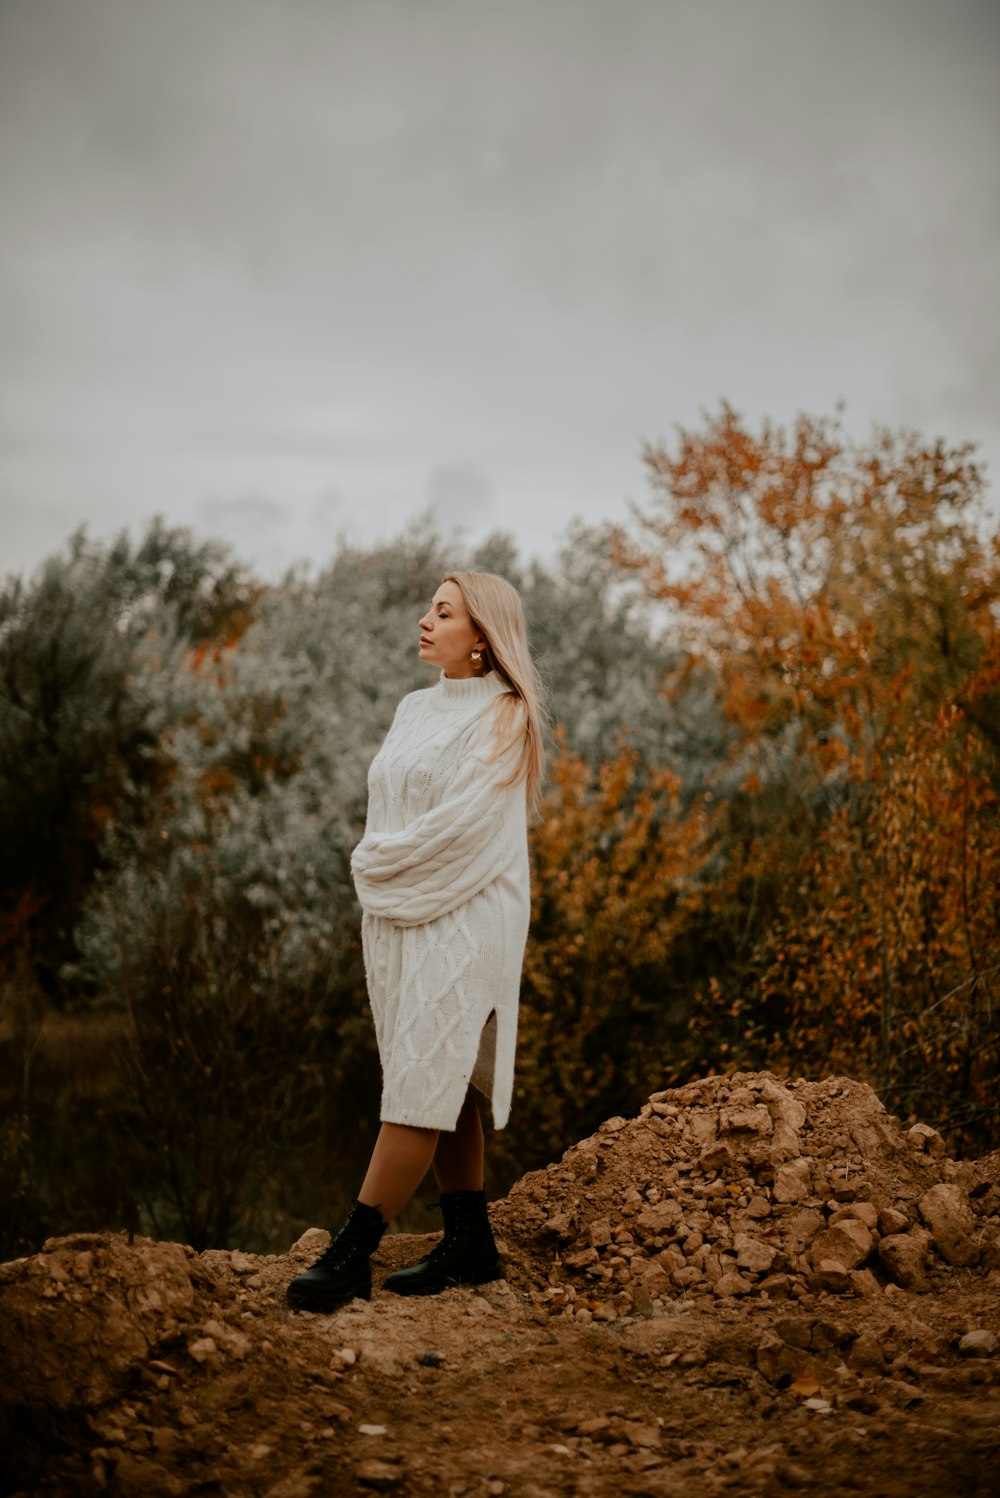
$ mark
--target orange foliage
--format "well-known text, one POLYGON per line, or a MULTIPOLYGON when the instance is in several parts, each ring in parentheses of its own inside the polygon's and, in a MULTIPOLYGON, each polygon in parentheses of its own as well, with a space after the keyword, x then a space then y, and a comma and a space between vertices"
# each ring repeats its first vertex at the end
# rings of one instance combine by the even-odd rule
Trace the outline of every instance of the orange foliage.
POLYGON ((1000 1029, 996 1008, 1000 947, 1000 818, 995 790, 1000 772, 1000 535, 984 539, 977 511, 983 483, 966 447, 952 449, 879 430, 868 446, 849 443, 836 422, 801 416, 790 435, 769 424, 755 437, 727 405, 702 434, 680 433, 677 456, 650 447, 645 454, 655 496, 650 513, 636 512, 638 537, 616 533, 613 555, 667 608, 684 659, 668 685, 677 692, 697 669, 715 674, 740 788, 720 797, 720 873, 704 905, 718 950, 697 997, 691 1028, 701 1066, 767 1061, 809 1071, 840 1070, 872 1080, 892 1105, 992 1139, 996 1127, 1000 1029))
POLYGON ((933 721, 913 725, 898 756, 879 768, 861 801, 840 807, 823 829, 791 900, 784 902, 770 937, 770 961, 760 983, 763 997, 786 1005, 787 1031, 772 1045, 772 1056, 797 1070, 823 1066, 876 1078, 882 1094, 898 1111, 929 1115, 952 1128, 996 1112, 995 1082, 1000 1054, 1000 956, 997 903, 1000 889, 1000 802, 976 769, 980 747, 964 727, 958 709, 943 709, 933 721))
POLYGON ((699 876, 707 851, 708 817, 702 805, 682 809, 679 778, 668 769, 645 770, 635 749, 625 747, 596 771, 567 747, 564 733, 559 729, 547 796, 532 835, 532 931, 523 971, 518 1070, 519 1151, 522 1167, 525 1136, 544 1160, 599 1123, 606 1099, 619 1096, 657 1063, 649 1053, 647 1017, 665 1002, 662 974, 674 944, 700 900, 699 876))

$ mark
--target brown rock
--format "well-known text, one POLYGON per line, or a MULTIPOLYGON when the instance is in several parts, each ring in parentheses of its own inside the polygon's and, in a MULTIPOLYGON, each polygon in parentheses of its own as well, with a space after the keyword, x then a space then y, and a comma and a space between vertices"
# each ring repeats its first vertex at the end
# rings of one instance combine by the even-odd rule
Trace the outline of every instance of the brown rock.
POLYGON ((679 1289, 689 1289, 694 1285, 700 1282, 703 1277, 702 1273, 696 1266, 688 1264, 673 1272, 671 1279, 672 1283, 679 1289))
POLYGON ((824 1261, 837 1265, 844 1273, 860 1266, 871 1252, 873 1241, 871 1233, 864 1223, 854 1218, 847 1218, 818 1234, 811 1244, 810 1256, 813 1267, 818 1270, 824 1261))
POLYGON ((639 1280, 634 1279, 630 1287, 631 1303, 632 1314, 647 1319, 653 1316, 653 1305, 648 1285, 645 1279, 639 1280))
POLYGON ((863 1223, 869 1230, 874 1231, 878 1228, 879 1216, 877 1209, 870 1201, 853 1201, 848 1205, 840 1207, 831 1217, 829 1226, 833 1226, 837 1223, 853 1218, 863 1223))
POLYGON ((751 1235, 737 1232, 734 1236, 734 1247, 737 1253, 737 1267, 755 1273, 766 1273, 771 1267, 776 1256, 776 1250, 751 1235))
POLYGON ((597 1250, 591 1246, 566 1256, 563 1261, 565 1267, 574 1270, 582 1270, 598 1262, 599 1256, 597 1250))
POLYGON ((851 1282, 849 1271, 836 1261, 831 1259, 822 1259, 818 1264, 814 1263, 814 1274, 815 1288, 827 1293, 842 1294, 850 1290, 851 1282))
POLYGON ((760 1094, 776 1123, 780 1119, 796 1132, 800 1131, 806 1123, 806 1110, 803 1104, 784 1087, 771 1078, 765 1078, 760 1089, 760 1094))
POLYGON ((712 1287, 715 1295, 719 1297, 744 1295, 749 1293, 752 1287, 750 1280, 735 1270, 727 1270, 721 1274, 712 1287))
POLYGON ((552 1216, 543 1225, 542 1231, 558 1241, 568 1241, 572 1239, 575 1228, 575 1218, 568 1212, 563 1211, 552 1216))
POLYGON ((969 1266, 977 1263, 979 1255, 977 1247, 970 1236, 974 1225, 974 1220, 964 1192, 955 1184, 942 1182, 931 1188, 918 1202, 918 1209, 923 1220, 929 1228, 936 1248, 949 1263, 955 1266, 969 1266))
POLYGON ((958 1351, 964 1357, 990 1357, 996 1352, 998 1345, 998 1339, 995 1333, 987 1329, 975 1329, 965 1334, 959 1342, 958 1351))
POLYGON ((598 1248, 608 1245, 612 1240, 612 1230, 610 1220, 606 1218, 601 1218, 590 1223, 588 1229, 588 1241, 592 1247, 598 1248))
POLYGON ((714 1112, 705 1111, 690 1116, 687 1121, 687 1126, 693 1140, 700 1149, 705 1149, 715 1139, 717 1128, 716 1116, 714 1112))
POLYGON ((267 1489, 266 1498, 311 1498, 321 1483, 320 1475, 312 1463, 305 1463, 267 1489))
POLYGON ((769 1154, 771 1162, 775 1164, 796 1159, 801 1155, 801 1148, 799 1135, 783 1118, 775 1119, 769 1154))
POLYGON ((862 1331, 855 1340, 848 1358, 848 1366, 854 1371, 881 1373, 885 1368, 886 1360, 876 1332, 870 1328, 862 1331))
POLYGON ((853 1270, 850 1274, 851 1287, 855 1295, 867 1298, 881 1295, 881 1290, 878 1281, 870 1269, 853 1270))
POLYGON ((355 1480, 363 1486, 380 1491, 386 1491, 399 1485, 403 1480, 404 1472, 400 1467, 376 1458, 362 1460, 355 1468, 355 1480))
POLYGON ((772 1301, 781 1301, 787 1299, 791 1288, 791 1282, 788 1276, 782 1273, 778 1273, 765 1277, 757 1287, 762 1294, 766 1293, 772 1301))
POLYGON ((926 1276, 926 1260, 930 1237, 923 1229, 915 1229, 908 1233, 891 1235, 882 1239, 878 1246, 878 1257, 894 1284, 905 1290, 923 1292, 929 1288, 926 1276))
POLYGON ((756 1349, 756 1365, 763 1377, 772 1384, 785 1384, 813 1370, 814 1362, 808 1350, 791 1346, 775 1333, 767 1333, 756 1349))
POLYGON ((815 1209, 803 1209, 783 1219, 779 1224, 786 1249, 790 1254, 797 1254, 811 1242, 824 1225, 823 1215, 815 1209))
POLYGON ((802 1201, 811 1195, 811 1171, 810 1162, 802 1157, 781 1164, 777 1167, 772 1193, 773 1200, 778 1203, 788 1204, 802 1201))
POLYGON ((763 1136, 770 1136, 773 1129, 772 1119, 767 1107, 761 1104, 752 1104, 748 1106, 732 1106, 720 1109, 719 1120, 720 1130, 725 1133, 746 1133, 763 1136))
POLYGON ((894 1208, 884 1208, 879 1217, 879 1228, 884 1237, 906 1231, 910 1224, 909 1219, 906 1214, 894 1208))
POLYGON ((679 1203, 671 1198, 648 1206, 635 1218, 635 1226, 647 1233, 654 1234, 672 1230, 681 1218, 682 1212, 679 1203))
POLYGON ((707 1171, 720 1169, 732 1163, 734 1158, 731 1148, 726 1143, 714 1143, 702 1152, 697 1163, 703 1170, 707 1171))
POLYGON ((945 1153, 945 1143, 941 1135, 930 1126, 922 1123, 918 1123, 907 1131, 907 1139, 914 1148, 923 1151, 936 1158, 942 1157, 945 1153))

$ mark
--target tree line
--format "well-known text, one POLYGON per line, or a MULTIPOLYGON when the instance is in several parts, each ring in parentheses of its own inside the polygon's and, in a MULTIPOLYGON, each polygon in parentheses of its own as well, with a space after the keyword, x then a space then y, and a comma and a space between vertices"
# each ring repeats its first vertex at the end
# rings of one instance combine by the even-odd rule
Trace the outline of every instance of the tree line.
POLYGON ((378 1065, 367 1005, 349 853, 363 830, 367 768, 402 693, 433 680, 415 658, 415 624, 444 572, 461 565, 501 572, 520 588, 554 723, 546 800, 531 832, 533 918, 524 970, 517 1081, 511 1124, 491 1140, 494 1191, 557 1154, 611 1113, 632 1111, 649 1091, 706 1071, 764 1065, 813 1076, 834 1069, 871 1081, 891 1111, 932 1121, 968 1152, 998 1144, 1000 534, 988 521, 973 450, 880 429, 857 442, 834 419, 810 417, 753 432, 729 406, 643 452, 649 494, 626 526, 572 526, 554 562, 524 561, 505 532, 471 547, 427 518, 371 549, 341 543, 318 575, 296 568, 267 586, 222 547, 156 520, 139 542, 93 543, 81 530, 29 580, 11 575, 0 589, 0 1032, 2 1243, 7 1255, 72 1227, 131 1226, 195 1243, 276 1246, 347 1199, 377 1123, 378 1065))

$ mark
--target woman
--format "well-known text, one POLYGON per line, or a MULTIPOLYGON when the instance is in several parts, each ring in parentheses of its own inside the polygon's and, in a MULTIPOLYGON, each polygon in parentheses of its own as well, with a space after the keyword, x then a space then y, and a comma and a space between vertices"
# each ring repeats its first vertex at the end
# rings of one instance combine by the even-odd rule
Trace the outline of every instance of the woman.
POLYGON ((519 595, 505 579, 490 573, 459 572, 446 575, 420 625, 419 659, 441 670, 437 684, 404 696, 368 773, 369 799, 365 835, 352 854, 352 874, 363 911, 362 938, 366 975, 383 1075, 381 1127, 364 1181, 348 1219, 318 1262, 289 1285, 287 1299, 293 1308, 324 1311, 371 1292, 369 1256, 432 1165, 440 1189, 445 1237, 420 1263, 389 1275, 385 1288, 403 1294, 432 1294, 452 1285, 481 1283, 500 1277, 500 1266, 485 1206, 483 1133, 473 1088, 490 1098, 496 1128, 506 1125, 512 1090, 519 985, 530 912, 526 811, 536 800, 544 765, 542 707, 519 595))

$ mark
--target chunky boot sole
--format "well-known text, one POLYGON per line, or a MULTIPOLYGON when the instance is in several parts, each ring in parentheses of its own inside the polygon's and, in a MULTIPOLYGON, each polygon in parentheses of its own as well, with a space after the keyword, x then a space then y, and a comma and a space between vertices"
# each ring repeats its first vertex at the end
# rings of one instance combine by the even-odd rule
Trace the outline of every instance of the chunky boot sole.
POLYGON ((439 1268, 431 1262, 425 1260, 389 1275, 384 1284, 385 1290, 402 1295, 430 1295, 465 1285, 478 1285, 502 1279, 504 1275, 498 1258, 491 1263, 471 1264, 451 1269, 439 1268))
POLYGON ((366 1278, 360 1278, 352 1284, 333 1290, 311 1282, 304 1275, 290 1282, 286 1292, 286 1302, 292 1309, 316 1312, 329 1312, 347 1304, 355 1298, 371 1299, 372 1287, 370 1275, 366 1278))

